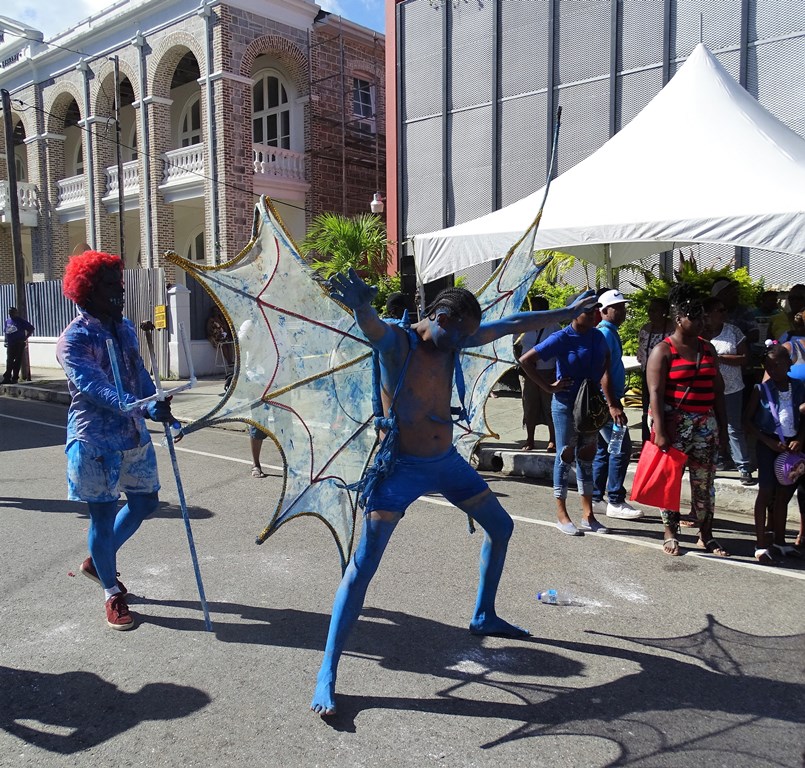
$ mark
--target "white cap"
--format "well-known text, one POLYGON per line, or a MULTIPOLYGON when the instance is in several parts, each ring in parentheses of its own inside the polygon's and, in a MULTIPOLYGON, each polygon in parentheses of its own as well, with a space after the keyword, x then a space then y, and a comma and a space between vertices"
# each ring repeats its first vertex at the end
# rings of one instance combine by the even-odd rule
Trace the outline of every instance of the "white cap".
POLYGON ((604 292, 598 299, 601 310, 611 306, 619 304, 627 304, 629 303, 622 293, 617 290, 614 289, 604 292))

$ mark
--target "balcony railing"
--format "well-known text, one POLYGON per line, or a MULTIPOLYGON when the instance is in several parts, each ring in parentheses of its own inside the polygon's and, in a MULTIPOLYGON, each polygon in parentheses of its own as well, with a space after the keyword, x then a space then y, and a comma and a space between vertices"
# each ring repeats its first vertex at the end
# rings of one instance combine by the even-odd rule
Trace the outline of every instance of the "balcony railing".
POLYGON ((204 144, 196 144, 186 147, 169 151, 163 156, 164 164, 163 185, 172 185, 190 183, 203 183, 204 165, 204 144))
POLYGON ((255 176, 269 177, 301 182, 305 182, 305 158, 304 154, 281 148, 259 144, 253 144, 253 162, 255 176))
POLYGON ((82 207, 84 204, 86 194, 85 189, 85 175, 81 174, 57 181, 58 195, 58 209, 82 207))
MULTIPOLYGON (((33 183, 25 182, 18 182, 17 188, 20 223, 27 226, 36 226, 38 217, 38 197, 36 187, 33 183)), ((10 184, 4 180, 0 185, 0 221, 9 223, 11 218, 10 205, 10 184)))
MULTIPOLYGON (((122 165, 123 175, 123 189, 124 195, 137 195, 139 192, 139 177, 138 160, 133 160, 122 165)), ((113 196, 118 194, 118 167, 115 165, 105 169, 106 183, 106 196, 113 196)))

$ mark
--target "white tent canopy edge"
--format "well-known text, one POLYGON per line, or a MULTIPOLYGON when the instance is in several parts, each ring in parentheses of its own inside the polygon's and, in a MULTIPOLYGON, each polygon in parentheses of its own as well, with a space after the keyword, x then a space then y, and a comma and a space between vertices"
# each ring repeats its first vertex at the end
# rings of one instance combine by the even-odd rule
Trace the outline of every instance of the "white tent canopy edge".
MULTIPOLYGON (((535 243, 536 250, 560 250, 599 266, 620 266, 657 253, 695 243, 717 243, 798 254, 805 253, 805 140, 774 117, 732 78, 703 44, 699 44, 677 74, 627 126, 591 155, 553 181, 535 243)), ((532 222, 544 194, 544 188, 506 207, 457 226, 413 237, 418 280, 423 284, 469 267, 502 258, 532 222)))

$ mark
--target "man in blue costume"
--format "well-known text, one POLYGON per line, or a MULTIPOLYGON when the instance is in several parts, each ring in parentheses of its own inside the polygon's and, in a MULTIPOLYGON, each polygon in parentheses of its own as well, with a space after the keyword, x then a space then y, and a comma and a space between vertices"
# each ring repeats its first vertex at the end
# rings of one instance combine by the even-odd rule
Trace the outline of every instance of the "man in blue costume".
POLYGON ((475 609, 468 629, 474 634, 520 638, 528 636, 528 631, 503 620, 495 613, 495 599, 514 523, 477 472, 458 454, 453 444, 451 401, 457 356, 462 348, 486 345, 496 339, 572 319, 596 300, 586 294, 570 308, 551 311, 518 313, 490 323, 481 323, 482 310, 472 292, 455 287, 442 291, 424 314, 424 318, 408 329, 382 321, 370 304, 377 289, 364 283, 353 269, 331 279, 331 296, 353 310, 357 324, 379 354, 381 394, 388 432, 393 433, 396 455, 376 478, 367 496, 360 540, 336 593, 326 647, 310 709, 323 716, 334 715, 337 666, 347 638, 362 609, 366 591, 395 527, 410 504, 423 494, 438 492, 481 525, 486 533, 481 552, 480 578, 475 609))
POLYGON ((123 412, 112 372, 107 340, 113 341, 123 383, 125 405, 155 394, 155 386, 143 364, 135 331, 131 322, 122 316, 124 301, 123 266, 120 258, 107 253, 88 251, 68 261, 63 284, 63 293, 78 305, 79 314, 65 330, 57 342, 57 358, 66 373, 71 400, 67 423, 68 499, 87 502, 90 518, 88 545, 90 556, 80 565, 80 571, 104 589, 107 625, 116 630, 129 630, 135 625, 125 599, 127 590, 117 578, 116 552, 137 530, 144 519, 157 509, 159 484, 155 454, 143 416, 162 422, 174 423, 168 402, 152 401, 145 407, 123 412), (128 503, 117 511, 121 489, 126 493, 128 503))

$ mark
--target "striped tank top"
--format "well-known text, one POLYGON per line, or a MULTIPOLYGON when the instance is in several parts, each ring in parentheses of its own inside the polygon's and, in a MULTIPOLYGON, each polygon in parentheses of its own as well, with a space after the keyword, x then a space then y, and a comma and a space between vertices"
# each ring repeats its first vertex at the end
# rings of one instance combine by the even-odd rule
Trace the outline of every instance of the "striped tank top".
POLYGON ((665 404, 671 408, 694 413, 706 413, 714 408, 714 382, 717 372, 716 359, 711 346, 706 340, 698 337, 698 343, 701 354, 697 371, 696 361, 688 361, 681 357, 668 336, 664 341, 670 346, 671 358, 665 386, 665 404))

